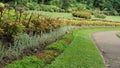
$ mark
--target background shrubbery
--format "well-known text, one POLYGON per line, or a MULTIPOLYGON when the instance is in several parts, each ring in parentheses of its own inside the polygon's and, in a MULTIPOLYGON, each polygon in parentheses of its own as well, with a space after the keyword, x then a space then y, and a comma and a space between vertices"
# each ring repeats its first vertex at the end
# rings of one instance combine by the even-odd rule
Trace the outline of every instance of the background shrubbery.
POLYGON ((97 0, 92 0, 94 1, 86 0, 21 0, 17 1, 19 0, 13 1, 15 0, 11 1, 13 0, 2 0, 1 2, 7 3, 6 2, 10 4, 12 8, 13 7, 14 8, 18 6, 22 6, 21 5, 25 7, 30 10, 38 10, 49 11, 53 12, 53 11, 57 12, 55 11, 59 12, 57 11, 63 12, 61 11, 66 12, 64 11, 69 12, 76 10, 93 10, 97 8, 97 10, 98 8, 101 12, 102 10, 105 15, 119 15, 120 9, 119 11, 120 3, 120 2, 116 0, 99 0, 101 1, 97 0), (17 5, 14 4, 17 3, 17 5))
POLYGON ((80 11, 76 11, 71 14, 75 17, 76 17, 88 19, 91 19, 92 17, 91 13, 87 12, 80 11))
POLYGON ((102 14, 95 14, 94 16, 97 18, 102 18, 102 19, 106 18, 106 15, 102 14))

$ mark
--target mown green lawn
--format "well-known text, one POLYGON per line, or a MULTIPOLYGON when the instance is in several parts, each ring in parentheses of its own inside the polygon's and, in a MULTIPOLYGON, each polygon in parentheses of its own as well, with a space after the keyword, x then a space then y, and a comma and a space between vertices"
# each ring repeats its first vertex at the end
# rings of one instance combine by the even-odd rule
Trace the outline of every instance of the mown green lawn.
POLYGON ((120 30, 120 28, 94 28, 90 29, 82 29, 78 30, 73 41, 65 51, 57 58, 56 59, 54 62, 51 62, 53 63, 48 65, 44 68, 105 68, 105 66, 102 58, 101 57, 99 50, 97 49, 91 37, 91 33, 99 31, 114 30, 120 30))
POLYGON ((65 18, 76 18, 74 17, 73 17, 71 13, 63 13, 55 12, 51 12, 39 11, 28 11, 26 12, 31 12, 41 14, 47 16, 55 17, 56 19, 56 17, 65 18))
POLYGON ((120 22, 120 16, 106 16, 106 18, 104 19, 97 18, 93 17, 93 19, 103 20, 114 21, 120 22))
MULTIPOLYGON (((71 13, 64 13, 60 12, 62 13, 56 12, 51 12, 39 11, 26 11, 28 12, 32 12, 40 14, 47 16, 55 17, 66 18, 75 18, 77 17, 73 17, 71 13)), ((105 19, 95 18, 93 15, 92 19, 105 20, 112 21, 116 21, 120 22, 120 16, 107 16, 105 19)))
POLYGON ((105 20, 115 21, 119 21, 120 23, 120 16, 107 16, 105 20))

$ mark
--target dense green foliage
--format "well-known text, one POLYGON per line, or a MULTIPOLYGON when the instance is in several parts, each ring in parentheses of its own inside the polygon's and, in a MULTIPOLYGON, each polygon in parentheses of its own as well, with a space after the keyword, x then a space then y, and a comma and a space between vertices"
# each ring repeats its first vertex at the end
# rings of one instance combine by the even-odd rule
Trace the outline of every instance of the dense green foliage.
MULTIPOLYGON (((25 6, 31 8, 29 9, 33 9, 37 8, 38 10, 38 6, 42 5, 40 4, 47 5, 52 5, 57 7, 55 8, 60 10, 58 11, 64 11, 61 9, 64 9, 68 11, 74 10, 78 10, 79 8, 79 10, 94 9, 99 9, 103 11, 107 11, 118 12, 119 14, 120 10, 119 8, 120 6, 120 1, 118 0, 15 0, 17 1, 13 0, 2 0, 2 2, 13 2, 11 4, 15 6, 16 2, 17 4, 21 4, 25 6)), ((39 8, 42 9, 44 8, 39 8)))
POLYGON ((95 14, 94 16, 97 18, 102 18, 102 19, 106 18, 106 15, 102 14, 95 14))
POLYGON ((47 50, 58 50, 62 51, 67 47, 67 43, 63 40, 59 40, 61 41, 58 41, 46 47, 47 50))

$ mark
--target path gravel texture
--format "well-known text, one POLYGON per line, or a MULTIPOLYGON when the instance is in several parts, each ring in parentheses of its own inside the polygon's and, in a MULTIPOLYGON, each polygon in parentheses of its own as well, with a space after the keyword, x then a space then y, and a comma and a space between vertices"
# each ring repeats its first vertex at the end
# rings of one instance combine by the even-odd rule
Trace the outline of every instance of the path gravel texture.
POLYGON ((105 61, 106 67, 107 68, 120 68, 120 38, 116 36, 116 33, 120 32, 120 31, 104 31, 106 32, 101 32, 93 33, 92 36, 94 40, 102 55, 105 61))

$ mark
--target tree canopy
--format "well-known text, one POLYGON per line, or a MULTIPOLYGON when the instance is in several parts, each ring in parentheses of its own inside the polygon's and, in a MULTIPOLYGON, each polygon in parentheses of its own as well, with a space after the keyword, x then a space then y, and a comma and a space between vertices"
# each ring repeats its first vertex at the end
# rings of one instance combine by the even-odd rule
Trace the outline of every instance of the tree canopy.
POLYGON ((72 6, 73 5, 80 4, 84 4, 88 6, 88 7, 94 9, 92 8, 97 8, 101 10, 115 10, 119 12, 120 12, 120 8, 119 10, 120 4, 120 0, 2 0, 0 1, 5 2, 16 1, 20 3, 29 2, 35 2, 39 4, 44 4, 51 5, 49 4, 53 3, 51 4, 56 3, 58 4, 57 2, 59 2, 60 7, 61 5, 61 8, 65 9, 72 6))

